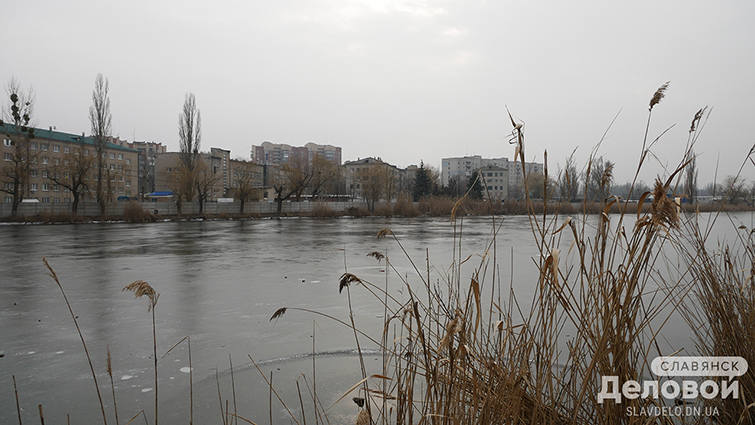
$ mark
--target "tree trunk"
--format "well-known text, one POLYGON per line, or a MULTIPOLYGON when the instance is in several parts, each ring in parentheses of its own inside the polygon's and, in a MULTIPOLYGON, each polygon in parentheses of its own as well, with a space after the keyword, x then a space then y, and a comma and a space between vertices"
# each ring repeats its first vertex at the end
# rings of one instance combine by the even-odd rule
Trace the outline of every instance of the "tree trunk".
POLYGON ((242 214, 244 213, 244 208, 245 204, 244 199, 241 199, 240 202, 240 208, 239 213, 242 214))
POLYGON ((79 194, 75 192, 74 191, 73 196, 72 211, 72 215, 77 215, 78 206, 79 200, 79 194))
POLYGON ((19 188, 20 184, 17 180, 14 184, 14 189, 11 215, 15 217, 18 213, 18 207, 21 201, 21 195, 19 192, 19 188))

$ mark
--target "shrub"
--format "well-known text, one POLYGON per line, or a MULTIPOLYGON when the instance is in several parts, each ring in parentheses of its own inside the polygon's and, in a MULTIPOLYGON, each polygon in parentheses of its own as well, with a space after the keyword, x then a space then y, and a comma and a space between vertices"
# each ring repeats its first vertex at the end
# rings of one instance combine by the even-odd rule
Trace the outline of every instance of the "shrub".
POLYGON ((393 214, 397 216, 410 217, 414 217, 419 215, 419 211, 409 196, 405 194, 401 194, 398 198, 393 207, 393 214))
POLYGON ((154 221, 154 217, 147 211, 143 207, 141 203, 134 201, 129 201, 124 207, 122 219, 125 221, 133 223, 143 222, 154 221))

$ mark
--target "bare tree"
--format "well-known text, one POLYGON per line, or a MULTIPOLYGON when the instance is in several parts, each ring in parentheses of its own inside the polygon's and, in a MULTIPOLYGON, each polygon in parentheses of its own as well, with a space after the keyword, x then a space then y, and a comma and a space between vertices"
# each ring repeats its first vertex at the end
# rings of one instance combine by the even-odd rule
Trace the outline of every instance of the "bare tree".
MULTIPOLYGON (((182 199, 188 202, 192 202, 198 183, 197 169, 200 161, 201 129, 201 112, 197 109, 195 97, 193 93, 186 93, 182 112, 179 116, 179 163, 174 178, 174 183, 177 190, 179 215, 181 212, 181 201, 182 199)), ((200 200, 200 211, 202 204, 200 200)))
POLYGON ((295 196, 298 200, 309 186, 312 179, 312 169, 307 162, 298 158, 293 158, 289 163, 285 164, 281 167, 281 173, 277 176, 276 180, 273 184, 273 188, 276 194, 277 212, 278 217, 282 212, 282 203, 295 196))
POLYGON ((169 186, 177 197, 177 211, 179 215, 182 213, 182 205, 183 201, 189 202, 193 201, 195 192, 195 175, 193 171, 186 168, 182 160, 179 157, 176 161, 168 180, 169 186))
POLYGON ((698 185, 697 181, 698 177, 698 170, 696 166, 696 157, 694 151, 690 151, 690 158, 689 162, 685 168, 685 183, 684 188, 685 194, 691 204, 695 204, 698 194, 698 185))
POLYGON ((215 170, 200 157, 200 159, 197 163, 194 174, 195 176, 194 182, 196 188, 197 198, 199 202, 199 214, 203 214, 205 203, 212 197, 215 184, 219 181, 219 177, 215 170))
POLYGON ((338 166, 321 155, 317 154, 312 159, 312 163, 310 164, 312 176, 310 184, 310 192, 313 198, 320 195, 325 194, 328 190, 338 178, 340 174, 338 166))
POLYGON ((76 216, 81 196, 89 191, 89 173, 95 162, 95 158, 84 154, 82 148, 74 148, 73 152, 64 155, 62 164, 54 165, 47 170, 48 179, 70 191, 73 197, 72 208, 72 214, 76 216))
POLYGON ((559 196, 565 201, 574 202, 579 194, 580 182, 579 184, 580 177, 572 154, 566 160, 564 167, 561 171, 558 181, 559 196))
POLYGON ((105 203, 107 195, 106 191, 109 180, 109 175, 107 181, 103 181, 103 173, 107 173, 106 155, 107 145, 111 137, 112 125, 112 116, 110 111, 109 82, 102 74, 98 74, 95 81, 95 86, 92 95, 92 105, 89 110, 89 118, 91 126, 91 135, 94 140, 94 149, 96 157, 96 199, 100 208, 100 215, 105 215, 105 203))
POLYGON ((749 190, 746 185, 746 180, 740 176, 729 175, 725 178, 723 183, 716 189, 719 193, 724 195, 724 199, 726 203, 735 204, 743 204, 750 205, 751 202, 749 190))
POLYGON ((254 168, 258 165, 245 160, 239 160, 233 172, 234 179, 232 183, 233 188, 232 191, 233 196, 240 201, 240 206, 239 213, 243 214, 246 200, 247 202, 259 189, 254 186, 254 177, 255 173, 254 168))
POLYGON ((613 181, 613 172, 614 164, 602 157, 592 159, 589 171, 585 177, 585 199, 589 201, 603 201, 610 196, 611 188, 613 181))
POLYGON ((26 194, 30 194, 29 185, 30 171, 32 166, 36 161, 36 153, 31 148, 35 135, 32 120, 35 99, 34 90, 30 87, 25 93, 21 90, 19 82, 15 78, 11 78, 7 84, 6 91, 9 101, 8 109, 3 108, 3 115, 0 121, 0 131, 4 133, 3 150, 3 164, 0 172, 1 190, 6 193, 12 195, 12 215, 17 216, 19 206, 24 197, 24 186, 26 186, 26 194))
POLYGON ((373 166, 368 169, 366 173, 363 174, 361 183, 362 187, 362 195, 367 203, 369 211, 374 211, 376 203, 383 197, 385 190, 385 174, 383 171, 383 166, 373 166))

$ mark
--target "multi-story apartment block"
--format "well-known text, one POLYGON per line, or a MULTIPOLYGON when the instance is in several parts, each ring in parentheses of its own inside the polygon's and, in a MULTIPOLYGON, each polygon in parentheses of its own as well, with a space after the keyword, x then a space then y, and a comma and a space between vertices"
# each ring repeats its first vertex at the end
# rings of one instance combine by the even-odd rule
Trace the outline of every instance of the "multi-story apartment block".
MULTIPOLYGON (((200 153, 199 156, 204 167, 203 175, 206 179, 208 177, 213 179, 213 183, 208 198, 209 201, 215 201, 219 198, 225 197, 226 192, 231 186, 231 173, 229 172, 230 160, 230 151, 218 148, 211 148, 210 152, 200 153)), ((160 192, 166 192, 171 191, 175 192, 180 165, 181 152, 166 152, 156 154, 155 165, 155 191, 160 192)))
POLYGON ((167 149, 162 143, 151 141, 135 141, 129 144, 129 148, 139 151, 138 162, 138 188, 140 197, 155 191, 155 173, 156 175, 155 163, 157 155, 162 153, 166 153, 167 149))
POLYGON ((486 166, 491 166, 498 167, 509 170, 509 159, 504 157, 498 158, 484 158, 479 155, 471 156, 447 158, 442 158, 441 171, 441 181, 443 186, 448 187, 451 179, 462 179, 465 184, 474 171, 486 166))
POLYGON ((406 186, 406 172, 398 167, 384 162, 379 158, 368 157, 360 159, 356 161, 349 161, 344 164, 347 191, 354 197, 361 198, 371 198, 376 199, 391 200, 396 198, 401 190, 406 186))
MULTIPOLYGON (((6 124, 0 131, 0 135, 3 139, 3 161, 0 165, 0 182, 4 190, 4 201, 12 204, 14 180, 22 182, 19 192, 24 199, 35 199, 42 203, 55 202, 73 202, 73 195, 68 187, 73 180, 80 180, 81 201, 95 201, 99 162, 96 157, 94 139, 88 136, 61 132, 50 129, 34 129, 34 138, 26 138, 16 132, 12 126, 6 124), (13 168, 19 163, 14 143, 23 143, 26 151, 21 162, 29 161, 28 169, 22 166, 26 174, 15 180, 13 168)), ((126 142, 116 138, 112 139, 106 145, 102 156, 104 185, 106 193, 106 200, 114 201, 120 198, 129 198, 136 197, 138 193, 137 182, 138 151, 128 148, 126 142)))
POLYGON ((341 148, 336 146, 315 144, 311 142, 301 147, 292 146, 287 144, 275 144, 265 140, 260 146, 252 145, 251 150, 251 159, 254 163, 266 165, 280 165, 295 161, 306 163, 310 163, 316 155, 320 155, 333 163, 337 165, 341 165, 341 148))
POLYGON ((501 201, 506 199, 510 196, 508 192, 509 186, 509 171, 505 168, 493 165, 486 165, 479 169, 482 187, 483 199, 491 199, 495 201, 501 201))
MULTIPOLYGON (((517 161, 509 161, 506 157, 496 158, 484 158, 478 155, 471 156, 448 158, 442 158, 441 177, 443 185, 447 187, 452 179, 461 179, 465 184, 474 171, 489 168, 498 168, 498 171, 487 171, 493 173, 493 179, 498 172, 498 182, 493 182, 492 187, 499 186, 502 179, 500 175, 502 170, 507 173, 507 189, 496 193, 497 196, 505 193, 504 199, 509 196, 518 196, 520 189, 523 185, 523 179, 522 164, 517 161)), ((543 174, 543 163, 527 162, 525 164, 527 173, 539 174, 543 174)))
MULTIPOLYGON (((513 192, 518 192, 523 185, 523 178, 524 174, 521 162, 513 161, 508 169, 509 173, 509 185, 513 192)), ((544 170, 543 163, 529 162, 525 162, 527 174, 543 174, 544 170)))

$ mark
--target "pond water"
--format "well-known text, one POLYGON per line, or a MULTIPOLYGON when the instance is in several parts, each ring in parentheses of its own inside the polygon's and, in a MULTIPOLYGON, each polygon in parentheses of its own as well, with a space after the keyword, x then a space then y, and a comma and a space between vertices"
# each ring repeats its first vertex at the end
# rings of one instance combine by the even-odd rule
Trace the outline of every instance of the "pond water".
MULTIPOLYGON (((345 270, 382 287, 388 281, 389 292, 401 300, 405 287, 395 275, 400 273, 413 289, 422 287, 414 265, 426 276, 429 263, 431 282, 441 282, 454 260, 474 254, 461 273, 467 281, 490 242, 494 225, 490 218, 465 218, 461 242, 450 218, 342 218, 239 221, 171 222, 139 224, 9 225, 0 227, 0 423, 15 423, 17 413, 12 379, 15 375, 24 423, 39 420, 38 405, 42 405, 46 421, 60 423, 70 415, 71 423, 101 423, 101 413, 87 360, 75 326, 60 290, 41 263, 44 256, 58 275, 86 341, 97 376, 110 423, 115 423, 106 361, 108 348, 112 356, 112 369, 120 423, 124 423, 143 409, 151 424, 154 418, 154 393, 152 319, 146 298, 136 299, 122 288, 135 280, 145 280, 161 295, 155 309, 161 421, 189 423, 189 366, 187 341, 166 352, 185 337, 190 336, 194 387, 194 418, 197 423, 221 423, 219 397, 234 411, 230 366, 232 360, 237 414, 257 423, 269 421, 270 392, 261 374, 272 378, 282 397, 298 412, 297 378, 305 399, 305 411, 313 409, 306 402, 312 379, 313 331, 315 347, 317 391, 326 409, 361 378, 353 331, 323 316, 293 310, 276 320, 269 320, 278 307, 306 308, 349 321, 347 291, 339 294, 338 281, 345 270), (390 268, 366 255, 374 250, 388 255, 394 268, 390 268), (401 241, 401 247, 391 238, 376 239, 377 232, 389 227, 401 241), (251 364, 250 356, 259 363, 262 374, 251 364)), ((507 288, 511 285, 526 305, 534 294, 537 272, 532 258, 538 256, 527 217, 496 218, 500 231, 495 242, 496 281, 507 288)), ((356 286, 350 292, 356 327, 379 337, 385 312, 374 296, 356 286)), ((330 410, 332 423, 353 421, 357 411, 349 396, 330 410)), ((370 374, 380 372, 381 353, 365 340, 360 340, 370 374)), ((671 322, 670 344, 692 347, 687 330, 679 332, 684 322, 671 322)), ((284 407, 275 399, 271 408, 279 423, 290 423, 284 407)), ((737 217, 750 225, 750 213, 737 217)))

